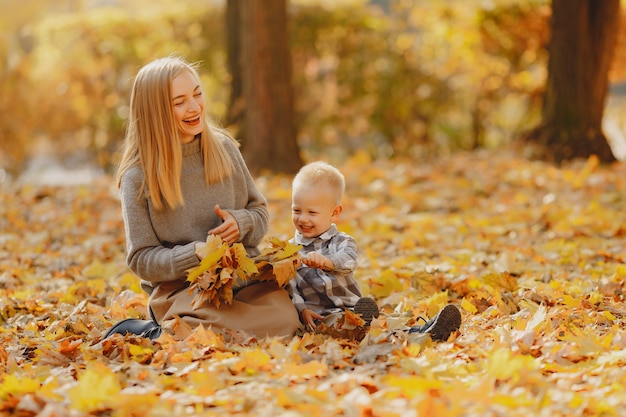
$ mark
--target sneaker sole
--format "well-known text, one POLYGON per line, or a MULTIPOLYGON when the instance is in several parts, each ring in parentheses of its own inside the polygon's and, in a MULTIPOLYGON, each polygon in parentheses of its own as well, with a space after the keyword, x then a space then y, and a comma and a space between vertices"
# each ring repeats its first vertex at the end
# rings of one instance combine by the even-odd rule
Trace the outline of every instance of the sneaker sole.
POLYGON ((432 341, 447 341, 451 334, 460 328, 462 318, 459 310, 456 306, 449 304, 444 307, 432 324, 425 332, 430 333, 432 341))
POLYGON ((373 318, 377 318, 379 315, 379 309, 376 303, 372 298, 366 297, 361 297, 354 306, 353 310, 356 314, 360 314, 361 318, 369 325, 373 318))

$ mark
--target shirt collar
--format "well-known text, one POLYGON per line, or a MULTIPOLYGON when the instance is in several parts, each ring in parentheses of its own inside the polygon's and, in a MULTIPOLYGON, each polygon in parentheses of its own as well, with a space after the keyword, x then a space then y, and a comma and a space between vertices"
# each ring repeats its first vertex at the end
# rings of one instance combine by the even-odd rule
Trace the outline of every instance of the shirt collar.
POLYGON ((296 231, 295 236, 295 242, 300 245, 307 246, 314 242, 318 240, 323 241, 327 241, 339 233, 339 232, 335 224, 333 223, 330 228, 320 235, 316 237, 311 237, 309 238, 302 236, 301 232, 296 231))

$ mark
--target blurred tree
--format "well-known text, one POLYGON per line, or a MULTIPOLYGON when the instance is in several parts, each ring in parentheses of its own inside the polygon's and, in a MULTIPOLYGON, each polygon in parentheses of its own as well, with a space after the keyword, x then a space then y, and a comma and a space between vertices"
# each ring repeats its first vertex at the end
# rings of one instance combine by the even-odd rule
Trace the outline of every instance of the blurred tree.
POLYGON ((297 143, 291 68, 291 57, 288 37, 286 0, 229 0, 227 15, 229 42, 230 66, 234 71, 231 104, 237 108, 229 110, 229 119, 240 120, 238 137, 243 141, 243 154, 251 171, 256 174, 266 169, 275 172, 295 173, 303 165, 297 143), (236 97, 240 93, 242 98, 236 97))
MULTIPOLYGON (((242 74, 241 62, 240 58, 241 54, 241 31, 238 29, 241 21, 241 1, 228 1, 226 7, 227 55, 227 59, 228 69, 231 75, 230 92, 230 98, 226 118, 226 123, 230 126, 241 126, 243 122, 243 105, 244 101, 243 97, 242 74)), ((240 138, 241 143, 245 138, 240 138)))
MULTIPOLYGON (((261 38, 237 13, 225 20, 224 6, 252 7, 245 1, 219 2, 212 0, 127 0, 123 2, 60 0, 25 0, 17 3, 0 1, 0 167, 17 174, 25 160, 42 148, 73 164, 96 163, 111 171, 116 168, 128 114, 128 95, 136 70, 155 57, 175 53, 202 64, 201 73, 212 117, 231 128, 240 140, 247 137, 261 146, 248 153, 282 163, 321 158, 339 163, 359 151, 373 157, 421 158, 476 146, 499 146, 517 137, 519 129, 538 124, 547 71, 548 20, 551 14, 551 0, 499 0, 495 2, 456 0, 417 2, 413 0, 376 1, 386 7, 375 7, 369 0, 289 1, 289 51, 286 36, 280 37, 266 51, 269 63, 292 62, 293 71, 276 71, 279 86, 270 86, 268 72, 242 52, 226 54, 226 21, 231 19, 232 45, 241 48, 240 36, 251 35, 250 51, 261 38), (259 80, 249 85, 265 89, 266 106, 280 104, 286 75, 292 78, 295 113, 279 110, 256 117, 273 132, 286 131, 287 148, 259 137, 253 126, 249 136, 235 128, 244 128, 245 110, 243 71, 231 69, 244 64, 259 80), (294 60, 273 57, 278 45, 294 60)), ((250 109, 269 110, 252 103, 250 109)))
POLYGON ((539 154, 541 158, 559 163, 565 160, 590 156, 595 153, 603 162, 615 161, 615 157, 602 131, 602 122, 605 100, 608 90, 608 73, 615 47, 619 25, 620 0, 552 0, 551 36, 549 47, 548 76, 543 102, 542 123, 530 133, 528 139, 540 145, 539 154))

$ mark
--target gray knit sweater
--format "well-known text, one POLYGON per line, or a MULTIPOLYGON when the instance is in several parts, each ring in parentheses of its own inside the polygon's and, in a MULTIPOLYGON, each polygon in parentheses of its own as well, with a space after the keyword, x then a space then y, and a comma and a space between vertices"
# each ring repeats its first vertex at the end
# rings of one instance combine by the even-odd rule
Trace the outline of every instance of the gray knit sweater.
POLYGON ((216 204, 233 215, 238 223, 240 231, 239 241, 243 243, 250 255, 258 254, 257 247, 269 229, 269 214, 266 200, 256 187, 238 148, 228 139, 222 138, 234 163, 234 172, 226 181, 208 186, 204 179, 203 161, 199 139, 182 146, 183 158, 181 184, 185 205, 172 210, 166 205, 162 210, 156 210, 147 194, 138 198, 143 179, 143 173, 140 167, 133 167, 124 174, 121 183, 121 199, 127 246, 127 263, 130 269, 143 280, 142 287, 149 292, 157 283, 176 280, 186 280, 186 270, 199 265, 199 260, 195 254, 195 243, 206 240, 207 232, 221 223, 221 219, 213 212, 216 204))

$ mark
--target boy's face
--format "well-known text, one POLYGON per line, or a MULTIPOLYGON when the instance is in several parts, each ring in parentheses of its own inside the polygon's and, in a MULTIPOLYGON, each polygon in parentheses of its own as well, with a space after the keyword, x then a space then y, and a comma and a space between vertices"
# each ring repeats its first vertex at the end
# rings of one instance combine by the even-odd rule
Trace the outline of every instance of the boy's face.
POLYGON ((342 211, 342 204, 337 204, 327 186, 321 185, 311 189, 306 189, 300 188, 293 190, 292 197, 292 221, 297 230, 306 238, 316 237, 327 231, 338 218, 342 211))

